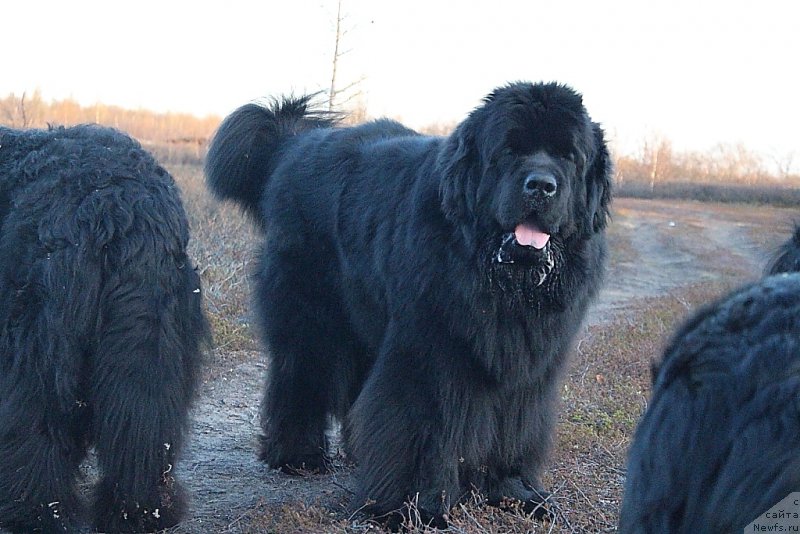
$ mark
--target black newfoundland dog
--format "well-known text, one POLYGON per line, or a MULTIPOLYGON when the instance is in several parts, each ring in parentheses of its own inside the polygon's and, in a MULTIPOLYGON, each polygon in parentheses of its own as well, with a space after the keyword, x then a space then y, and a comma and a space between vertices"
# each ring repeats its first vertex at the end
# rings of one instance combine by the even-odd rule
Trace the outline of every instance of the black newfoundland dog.
POLYGON ((200 281, 185 253, 188 239, 187 220, 173 179, 135 141, 116 131, 94 126, 27 131, 0 128, 0 391, 0 525, 14 532, 75 532, 84 524, 82 502, 75 483, 89 444, 96 448, 101 476, 93 505, 95 527, 103 531, 143 532, 175 525, 184 511, 184 497, 172 473, 187 425, 187 412, 197 378, 200 349, 208 328, 201 310, 200 281))
POLYGON ((261 458, 273 467, 323 469, 325 460, 325 431, 330 419, 346 420, 346 447, 359 466, 356 505, 373 514, 392 513, 411 498, 426 517, 440 524, 455 501, 476 488, 497 504, 505 498, 521 501, 529 510, 539 506, 544 496, 538 477, 549 446, 560 375, 570 344, 602 279, 606 249, 604 234, 610 201, 610 163, 601 128, 590 120, 579 95, 564 85, 517 83, 497 89, 447 138, 423 136, 393 121, 381 120, 354 127, 337 127, 328 115, 310 110, 308 97, 286 99, 267 108, 252 103, 237 110, 224 121, 212 142, 206 168, 209 186, 218 197, 237 201, 259 221, 265 233, 265 243, 256 274, 258 315, 271 360, 262 410, 261 458))
POLYGON ((693 533, 740 532, 750 523, 800 487, 800 273, 800 228, 771 263, 767 278, 742 288, 699 311, 678 330, 653 372, 653 390, 650 404, 638 427, 629 454, 627 478, 619 531, 623 533, 693 533))

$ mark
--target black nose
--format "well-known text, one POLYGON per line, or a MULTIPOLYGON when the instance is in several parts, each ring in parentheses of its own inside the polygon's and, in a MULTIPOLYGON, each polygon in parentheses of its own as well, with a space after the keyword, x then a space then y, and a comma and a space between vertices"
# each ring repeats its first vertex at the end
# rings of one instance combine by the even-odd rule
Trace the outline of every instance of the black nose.
POLYGON ((555 178, 552 174, 545 172, 534 172, 525 179, 524 186, 524 193, 528 195, 537 194, 546 197, 551 197, 557 193, 557 182, 555 178))

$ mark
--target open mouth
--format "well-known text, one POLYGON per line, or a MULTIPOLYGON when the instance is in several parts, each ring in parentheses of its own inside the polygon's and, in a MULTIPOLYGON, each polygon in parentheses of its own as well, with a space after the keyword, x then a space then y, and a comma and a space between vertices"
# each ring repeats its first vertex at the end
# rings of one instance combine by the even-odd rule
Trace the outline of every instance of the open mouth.
POLYGON ((539 229, 539 227, 535 225, 527 223, 520 223, 515 229, 513 233, 514 237, 518 245, 523 246, 532 247, 538 250, 544 249, 549 243, 550 235, 539 229))
POLYGON ((537 286, 541 285, 552 271, 555 264, 553 252, 551 247, 550 234, 543 231, 535 225, 527 223, 522 223, 517 226, 514 231, 503 235, 500 246, 496 251, 494 259, 496 263, 507 264, 513 264, 517 263, 535 268, 538 279, 537 286))

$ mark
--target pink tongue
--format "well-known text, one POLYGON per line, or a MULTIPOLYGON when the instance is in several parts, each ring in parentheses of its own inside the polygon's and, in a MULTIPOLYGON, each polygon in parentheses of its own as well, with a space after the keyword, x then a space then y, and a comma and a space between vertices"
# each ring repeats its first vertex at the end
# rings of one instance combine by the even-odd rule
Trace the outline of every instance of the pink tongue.
POLYGON ((527 246, 532 246, 537 249, 541 249, 545 247, 549 241, 550 235, 541 231, 537 227, 521 224, 515 228, 515 238, 520 245, 527 246))

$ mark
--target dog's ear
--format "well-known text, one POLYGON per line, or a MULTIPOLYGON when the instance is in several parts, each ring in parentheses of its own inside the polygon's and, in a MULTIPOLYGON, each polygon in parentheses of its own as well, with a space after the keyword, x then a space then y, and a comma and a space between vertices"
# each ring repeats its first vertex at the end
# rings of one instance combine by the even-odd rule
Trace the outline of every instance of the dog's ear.
POLYGON ((800 272, 800 222, 795 222, 795 226, 794 231, 790 239, 783 243, 770 260, 765 270, 766 275, 783 273, 800 272))
POLYGON ((594 157, 589 166, 586 177, 587 191, 587 214, 589 218, 587 227, 591 227, 594 232, 599 232, 606 227, 610 216, 610 207, 612 191, 612 164, 602 128, 597 124, 593 122, 594 146, 594 157))
POLYGON ((475 141, 468 124, 463 122, 446 140, 437 160, 437 164, 441 174, 440 193, 442 209, 448 219, 453 222, 462 221, 467 216, 474 204, 474 195, 469 195, 470 187, 474 191, 474 178, 473 174, 477 165, 475 141))

